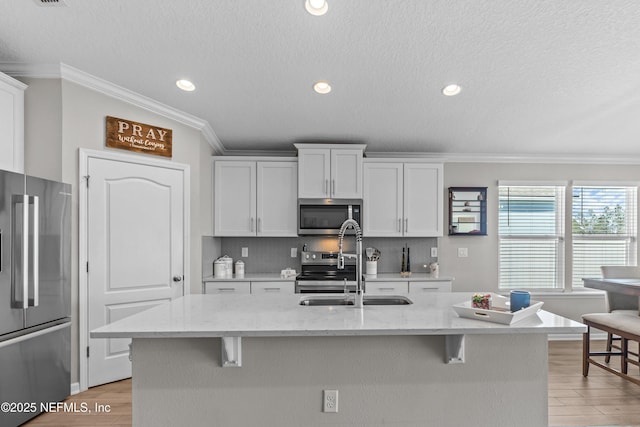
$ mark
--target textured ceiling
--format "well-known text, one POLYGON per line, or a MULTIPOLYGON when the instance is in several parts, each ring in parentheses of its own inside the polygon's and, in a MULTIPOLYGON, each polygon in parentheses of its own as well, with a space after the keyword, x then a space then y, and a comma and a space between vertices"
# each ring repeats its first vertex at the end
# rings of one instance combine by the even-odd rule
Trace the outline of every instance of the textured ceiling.
POLYGON ((61 62, 207 121, 227 150, 292 150, 293 141, 365 142, 369 151, 410 151, 432 153, 492 153, 504 155, 575 155, 640 156, 640 2, 636 0, 441 0, 329 0, 329 12, 321 18, 306 14, 303 0, 66 0, 67 7, 40 7, 32 0, 0 0, 0 63, 53 64, 61 62), (328 79, 334 90, 324 97, 311 91, 314 80, 328 79), (192 78, 198 89, 191 94, 175 88, 176 78, 192 78), (441 88, 454 81, 464 88, 458 97, 442 97, 441 88))

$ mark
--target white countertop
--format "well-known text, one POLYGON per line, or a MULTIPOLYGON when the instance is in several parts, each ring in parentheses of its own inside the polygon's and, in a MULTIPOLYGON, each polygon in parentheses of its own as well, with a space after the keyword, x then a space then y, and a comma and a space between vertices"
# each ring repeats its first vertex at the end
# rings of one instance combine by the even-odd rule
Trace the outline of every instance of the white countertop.
POLYGON ((428 273, 413 273, 409 276, 401 276, 400 273, 379 273, 376 275, 365 275, 365 281, 400 281, 404 282, 411 281, 452 281, 455 279, 450 276, 443 276, 435 277, 428 273))
POLYGON ((280 273, 253 273, 249 274, 246 274, 240 278, 235 276, 227 278, 217 278, 213 276, 207 276, 203 278, 203 282, 216 282, 220 281, 224 282, 235 281, 247 282, 252 281, 256 282, 261 281, 295 281, 295 276, 287 277, 281 277, 280 273))
POLYGON ((505 325, 472 319, 458 318, 451 305, 470 300, 472 293, 460 293, 434 293, 427 295, 407 295, 414 303, 410 305, 400 306, 367 306, 361 309, 350 306, 302 306, 298 304, 302 295, 188 295, 102 327, 90 332, 92 338, 168 338, 312 336, 393 335, 450 335, 473 334, 552 334, 583 333, 587 328, 582 324, 542 310, 535 314, 511 325, 505 325))
MULTIPOLYGON (((400 273, 380 273, 376 275, 365 275, 365 281, 401 281, 405 282, 410 281, 453 281, 455 278, 448 276, 444 276, 434 277, 430 274, 426 273, 412 273, 411 276, 401 276, 400 273)), ((295 281, 295 276, 285 278, 281 277, 279 273, 252 273, 250 274, 246 274, 242 277, 238 277, 234 276, 229 278, 217 278, 213 276, 207 276, 203 278, 203 282, 232 281, 295 281)))

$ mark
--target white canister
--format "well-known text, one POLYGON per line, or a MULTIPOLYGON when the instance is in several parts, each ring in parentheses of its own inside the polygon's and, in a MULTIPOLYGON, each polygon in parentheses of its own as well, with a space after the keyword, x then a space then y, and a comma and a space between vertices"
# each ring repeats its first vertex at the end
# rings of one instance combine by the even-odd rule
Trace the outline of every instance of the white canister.
POLYGON ((366 274, 369 275, 377 275, 377 261, 366 261, 366 274))
POLYGON ((433 262, 429 264, 430 273, 433 278, 438 278, 439 276, 439 266, 437 262, 433 262))
POLYGON ((236 277, 240 277, 238 278, 244 277, 245 271, 245 265, 243 261, 239 260, 235 263, 235 273, 236 277))
POLYGON ((214 269, 214 277, 217 278, 225 278, 226 276, 227 266, 225 262, 220 258, 219 258, 214 261, 213 265, 214 269))
POLYGON ((229 278, 233 277, 233 259, 227 255, 222 256, 221 258, 226 267, 225 272, 225 278, 229 278))

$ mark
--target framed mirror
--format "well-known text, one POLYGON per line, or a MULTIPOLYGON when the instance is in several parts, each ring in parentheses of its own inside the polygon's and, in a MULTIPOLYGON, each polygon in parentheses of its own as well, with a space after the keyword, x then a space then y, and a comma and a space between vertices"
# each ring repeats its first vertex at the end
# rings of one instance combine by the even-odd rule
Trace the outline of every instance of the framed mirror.
POLYGON ((487 187, 449 187, 449 235, 487 235, 486 219, 487 215, 486 201, 487 191, 487 187))

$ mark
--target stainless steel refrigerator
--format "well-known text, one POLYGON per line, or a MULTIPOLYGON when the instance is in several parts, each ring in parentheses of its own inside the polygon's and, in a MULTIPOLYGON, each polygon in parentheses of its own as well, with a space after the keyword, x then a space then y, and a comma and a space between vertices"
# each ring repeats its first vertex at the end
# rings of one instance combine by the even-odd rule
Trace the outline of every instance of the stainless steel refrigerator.
POLYGON ((71 237, 71 185, 0 170, 0 402, 3 406, 0 412, 0 426, 16 426, 39 414, 43 403, 60 401, 70 395, 70 325, 71 237))

